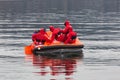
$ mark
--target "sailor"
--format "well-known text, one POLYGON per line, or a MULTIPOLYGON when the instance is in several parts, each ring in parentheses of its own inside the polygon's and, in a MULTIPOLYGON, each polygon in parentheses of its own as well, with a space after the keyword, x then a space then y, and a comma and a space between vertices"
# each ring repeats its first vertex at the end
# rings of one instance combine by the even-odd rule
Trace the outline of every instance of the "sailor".
POLYGON ((50 42, 50 39, 46 36, 40 33, 38 33, 36 38, 36 42, 38 42, 38 45, 44 45, 46 41, 47 42, 50 42))
POLYGON ((38 31, 40 32, 35 33, 37 34, 32 35, 32 39, 33 39, 35 45, 42 45, 46 42, 50 42, 50 40, 47 35, 47 33, 46 33, 44 28, 42 28, 38 31))
POLYGON ((61 29, 59 28, 54 28, 54 26, 50 26, 49 28, 52 33, 51 38, 52 43, 55 39, 56 41, 58 37, 61 33, 61 29))
POLYGON ((64 42, 66 38, 66 35, 62 33, 60 33, 57 38, 56 40, 62 42, 64 42))
POLYGON ((73 31, 71 31, 67 34, 66 39, 64 42, 66 44, 70 44, 75 42, 77 37, 77 33, 73 31))
POLYGON ((65 26, 65 28, 61 31, 65 34, 66 34, 70 32, 71 31, 73 31, 73 29, 69 21, 67 19, 64 24, 65 26))
POLYGON ((39 33, 45 35, 47 35, 47 33, 46 33, 44 28, 39 29, 41 30, 35 30, 33 34, 32 35, 32 41, 34 42, 36 39, 37 34, 39 33))

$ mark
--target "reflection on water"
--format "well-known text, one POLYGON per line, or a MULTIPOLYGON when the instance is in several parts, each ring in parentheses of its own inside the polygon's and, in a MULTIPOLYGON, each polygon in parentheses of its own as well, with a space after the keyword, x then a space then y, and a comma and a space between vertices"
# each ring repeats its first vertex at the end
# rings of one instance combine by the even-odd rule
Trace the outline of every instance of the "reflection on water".
MULTIPOLYGON (((81 53, 82 54, 76 57, 64 58, 49 57, 37 56, 32 55, 26 56, 26 60, 28 61, 32 61, 34 67, 35 66, 37 68, 39 68, 39 70, 34 73, 36 73, 42 76, 44 76, 48 75, 48 74, 53 76, 62 75, 69 76, 76 72, 76 69, 78 60, 80 60, 81 61, 83 57, 83 54, 81 53)), ((70 79, 65 79, 68 80, 70 79)))

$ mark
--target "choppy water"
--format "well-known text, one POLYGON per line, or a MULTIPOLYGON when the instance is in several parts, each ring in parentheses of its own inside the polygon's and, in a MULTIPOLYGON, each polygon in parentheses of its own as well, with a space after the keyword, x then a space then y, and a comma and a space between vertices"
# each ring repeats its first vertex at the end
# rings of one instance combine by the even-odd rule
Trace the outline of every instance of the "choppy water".
MULTIPOLYGON (((43 57, 38 57, 32 56, 34 57, 24 55, 24 46, 28 45, 32 42, 31 39, 31 35, 33 31, 38 29, 42 27, 46 27, 46 28, 50 25, 54 25, 56 26, 63 27, 63 20, 64 15, 56 15, 54 13, 51 19, 50 15, 48 21, 44 16, 37 21, 33 21, 37 19, 34 14, 31 14, 25 17, 25 22, 27 23, 23 24, 19 22, 24 22, 23 18, 19 20, 18 19, 10 20, 9 17, 4 20, 1 20, 0 29, 0 80, 25 80, 29 79, 31 80, 35 79, 44 80, 119 80, 120 78, 119 76, 120 72, 120 24, 118 23, 114 23, 118 18, 117 17, 113 19, 112 20, 113 17, 109 16, 109 18, 106 18, 107 20, 112 19, 106 23, 107 24, 101 23, 91 23, 87 24, 90 22, 88 18, 87 19, 83 16, 82 20, 86 21, 88 23, 80 23, 78 17, 70 18, 71 22, 73 21, 74 24, 71 24, 78 33, 78 36, 84 44, 85 46, 83 49, 83 55, 85 56, 75 59, 74 58, 68 59, 51 59, 43 57), (37 24, 33 23, 32 25, 32 22, 38 22, 41 24, 37 24), (113 23, 108 23, 113 21, 113 23), (9 24, 7 24, 11 22, 13 23, 9 24), (50 22, 55 22, 56 23, 52 23, 50 22), (76 19, 76 23, 74 23, 75 21, 76 19)), ((96 22, 101 22, 102 17, 101 19, 96 22)), ((40 16, 38 13, 36 16, 40 16)), ((43 14, 47 16, 49 15, 47 14, 43 14)), ((98 19, 94 17, 94 19, 96 19, 97 20, 98 19)))

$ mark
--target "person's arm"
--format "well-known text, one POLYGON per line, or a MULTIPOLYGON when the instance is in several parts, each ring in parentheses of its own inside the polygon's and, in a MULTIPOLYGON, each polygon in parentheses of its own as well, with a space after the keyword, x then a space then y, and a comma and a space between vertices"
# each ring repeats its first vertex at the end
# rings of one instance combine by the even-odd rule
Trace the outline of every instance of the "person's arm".
POLYGON ((66 27, 62 30, 60 31, 65 34, 68 32, 68 28, 66 27))

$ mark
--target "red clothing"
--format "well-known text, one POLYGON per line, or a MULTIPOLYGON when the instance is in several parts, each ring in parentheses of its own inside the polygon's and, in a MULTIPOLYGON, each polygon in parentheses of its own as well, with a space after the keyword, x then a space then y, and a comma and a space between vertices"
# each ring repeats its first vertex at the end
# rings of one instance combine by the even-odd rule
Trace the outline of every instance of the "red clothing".
POLYGON ((57 41, 58 35, 60 35, 60 28, 55 28, 53 32, 52 31, 52 35, 51 40, 53 41, 55 38, 57 41))
POLYGON ((70 23, 67 19, 64 24, 66 27, 66 25, 70 25, 70 23))
POLYGON ((65 42, 64 41, 65 44, 70 43, 74 43, 76 41, 77 33, 73 31, 72 31, 67 34, 65 42))
POLYGON ((42 28, 38 31, 40 32, 35 33, 32 35, 32 39, 34 43, 34 44, 39 45, 40 44, 44 44, 46 42, 50 42, 50 39, 49 41, 48 37, 47 33, 46 33, 44 28, 42 28))
POLYGON ((57 40, 58 41, 64 42, 65 40, 65 34, 61 33, 62 34, 58 35, 57 40))
POLYGON ((71 25, 69 25, 65 26, 65 28, 61 31, 65 34, 66 34, 70 32, 71 31, 73 31, 73 29, 71 25))
POLYGON ((36 39, 37 33, 33 33, 35 34, 32 34, 32 41, 35 41, 36 39))
POLYGON ((70 31, 74 31, 73 30, 72 26, 71 26, 69 21, 67 21, 64 23, 65 27, 62 31, 65 35, 66 34, 70 32, 70 31))
POLYGON ((52 26, 49 27, 51 32, 52 32, 51 40, 52 42, 55 38, 57 41, 57 39, 61 32, 61 29, 59 28, 55 28, 52 26))
POLYGON ((32 41, 35 41, 38 36, 38 34, 45 35, 47 35, 47 33, 46 33, 44 28, 41 28, 40 30, 36 32, 36 30, 32 35, 32 41))
POLYGON ((54 30, 54 26, 49 26, 50 31, 53 32, 54 30))
POLYGON ((47 35, 48 37, 47 33, 46 33, 44 28, 41 28, 39 31, 39 33, 43 35, 47 35))
POLYGON ((44 44, 46 42, 50 42, 50 41, 47 36, 40 33, 38 33, 36 37, 36 41, 40 43, 38 44, 44 44))

